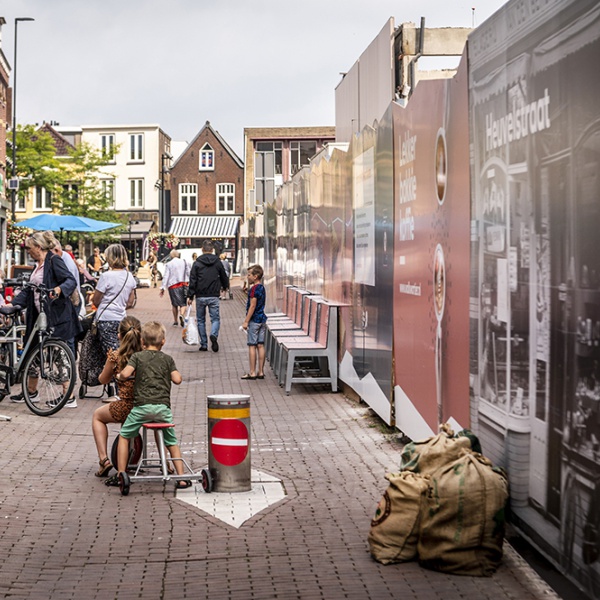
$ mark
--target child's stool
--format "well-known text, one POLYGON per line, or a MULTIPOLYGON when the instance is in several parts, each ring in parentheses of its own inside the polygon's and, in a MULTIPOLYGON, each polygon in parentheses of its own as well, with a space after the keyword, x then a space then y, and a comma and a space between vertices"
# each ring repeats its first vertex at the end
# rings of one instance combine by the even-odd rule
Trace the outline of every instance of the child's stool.
POLYGON ((195 479, 203 482, 204 473, 195 473, 189 464, 183 457, 176 459, 167 456, 165 450, 163 430, 170 428, 174 428, 174 424, 170 423, 144 423, 142 431, 142 457, 139 461, 133 475, 130 475, 126 472, 119 473, 119 485, 122 496, 128 495, 131 482, 139 480, 156 481, 167 481, 171 480, 175 481, 195 479), (148 457, 147 435, 149 430, 154 431, 159 458, 158 459, 148 457), (176 460, 181 460, 186 471, 183 475, 169 474, 168 464, 173 464, 176 460), (146 474, 143 469, 150 470, 160 470, 160 475, 146 474))

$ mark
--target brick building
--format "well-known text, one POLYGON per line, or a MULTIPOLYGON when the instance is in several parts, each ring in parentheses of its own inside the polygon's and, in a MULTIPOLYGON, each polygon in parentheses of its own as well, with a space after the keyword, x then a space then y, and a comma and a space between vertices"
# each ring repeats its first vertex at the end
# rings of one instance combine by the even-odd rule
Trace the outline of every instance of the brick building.
POLYGON ((309 165, 309 160, 327 144, 336 141, 336 127, 317 126, 315 127, 265 127, 244 129, 245 177, 245 215, 262 211, 262 206, 273 201, 279 188, 304 166, 309 165))
POLYGON ((7 195, 7 176, 10 176, 11 168, 7 163, 6 145, 7 135, 7 131, 12 112, 11 99, 11 90, 9 88, 9 77, 11 69, 1 47, 1 27, 7 23, 4 18, 0 16, 0 229, 1 241, 0 266, 4 268, 6 244, 6 221, 11 209, 11 200, 9 195, 7 195))
POLYGON ((237 238, 240 219, 244 213, 244 166, 242 161, 208 121, 180 156, 172 164, 169 177, 172 221, 170 231, 181 238, 181 248, 199 248, 204 239, 211 239, 217 242, 230 260, 234 259, 237 251, 237 238))

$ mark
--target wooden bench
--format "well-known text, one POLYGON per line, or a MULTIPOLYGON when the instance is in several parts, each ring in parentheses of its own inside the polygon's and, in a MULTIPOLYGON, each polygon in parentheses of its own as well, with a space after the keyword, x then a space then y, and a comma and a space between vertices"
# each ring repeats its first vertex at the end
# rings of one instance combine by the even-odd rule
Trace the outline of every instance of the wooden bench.
POLYGON ((276 371, 280 384, 289 396, 292 383, 329 383, 334 393, 338 388, 338 314, 339 304, 331 303, 320 297, 312 297, 307 301, 312 304, 309 314, 308 332, 301 335, 278 338, 279 351, 276 371), (319 372, 315 375, 308 375, 309 369, 302 369, 300 374, 296 375, 295 370, 298 360, 307 358, 312 360, 317 359, 319 363, 319 372))

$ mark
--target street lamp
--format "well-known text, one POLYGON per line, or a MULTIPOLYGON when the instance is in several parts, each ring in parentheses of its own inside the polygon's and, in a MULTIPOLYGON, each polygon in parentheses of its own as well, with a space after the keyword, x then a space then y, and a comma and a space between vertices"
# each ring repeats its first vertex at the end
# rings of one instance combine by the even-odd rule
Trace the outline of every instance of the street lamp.
POLYGON ((166 205, 165 175, 168 169, 165 163, 173 158, 169 152, 166 151, 161 154, 161 188, 159 212, 159 230, 161 233, 165 233, 167 216, 166 205))
POLYGON ((130 218, 128 221, 129 241, 130 264, 133 268, 135 261, 135 255, 133 250, 132 231, 132 226, 135 224, 139 224, 139 220, 134 220, 130 218))
MULTIPOLYGON (((34 21, 34 19, 29 17, 20 17, 15 19, 14 43, 13 66, 13 82, 12 105, 12 179, 16 179, 16 119, 17 67, 17 40, 18 22, 23 21, 34 21)), ((11 206, 12 218, 13 224, 16 220, 16 194, 17 190, 13 184, 11 196, 11 206)))

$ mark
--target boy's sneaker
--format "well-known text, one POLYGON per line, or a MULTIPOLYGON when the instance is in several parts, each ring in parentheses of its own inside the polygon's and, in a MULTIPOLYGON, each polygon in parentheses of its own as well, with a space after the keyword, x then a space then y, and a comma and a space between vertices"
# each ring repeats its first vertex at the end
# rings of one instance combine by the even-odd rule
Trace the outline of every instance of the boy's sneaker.
MULTIPOLYGON (((10 396, 10 400, 14 403, 23 403, 25 402, 24 398, 24 394, 21 392, 21 393, 13 395, 10 396)), ((30 399, 35 402, 38 401, 37 398, 39 394, 37 390, 36 392, 32 393, 30 393, 30 399)))

